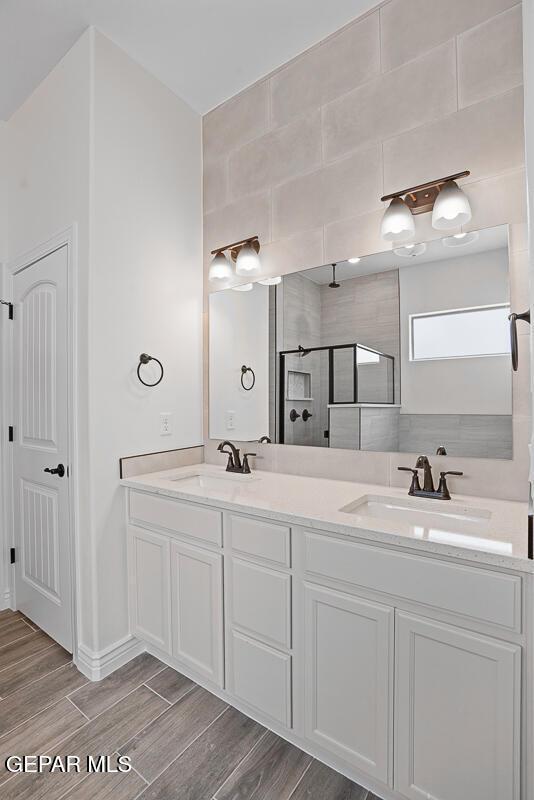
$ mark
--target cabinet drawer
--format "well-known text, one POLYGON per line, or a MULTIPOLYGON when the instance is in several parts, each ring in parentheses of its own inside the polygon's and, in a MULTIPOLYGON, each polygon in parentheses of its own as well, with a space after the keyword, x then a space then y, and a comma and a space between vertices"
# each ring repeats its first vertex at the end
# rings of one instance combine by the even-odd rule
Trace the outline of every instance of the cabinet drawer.
POLYGON ((278 565, 286 567, 290 567, 290 531, 288 527, 256 519, 230 514, 228 518, 232 549, 238 552, 258 557, 278 565))
POLYGON ((346 542, 309 532, 304 532, 304 562, 307 575, 328 578, 396 596, 485 623, 496 625, 519 632, 521 628, 521 577, 502 574, 483 569, 442 562, 434 559, 399 553, 352 542, 346 542))
POLYGON ((222 512, 190 503, 145 493, 130 492, 129 511, 131 520, 142 522, 186 535, 218 546, 222 546, 222 512))
POLYGON ((287 727, 291 727, 291 657, 234 631, 231 634, 231 665, 229 679, 229 690, 235 697, 287 727))
POLYGON ((291 576, 260 565, 233 558, 229 568, 230 575, 229 614, 231 623, 236 625, 276 645, 289 648, 291 644, 291 622, 290 618, 291 598, 291 576))

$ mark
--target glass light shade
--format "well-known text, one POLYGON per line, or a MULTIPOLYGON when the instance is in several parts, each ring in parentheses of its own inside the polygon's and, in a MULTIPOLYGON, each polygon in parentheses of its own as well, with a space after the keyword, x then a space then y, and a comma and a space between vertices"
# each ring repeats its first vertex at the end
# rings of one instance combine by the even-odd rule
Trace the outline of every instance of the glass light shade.
POLYGON ((354 264, 358 263, 362 260, 361 259, 360 257, 352 257, 354 258, 349 258, 348 261, 349 263, 354 264))
POLYGON ((242 284, 231 288, 235 291, 242 292, 247 292, 252 290, 253 288, 253 283, 245 283, 247 284, 242 284))
POLYGON ((415 226, 412 214, 405 202, 402 198, 398 197, 392 200, 384 215, 381 226, 381 237, 388 241, 404 241, 409 239, 415 235, 415 226))
POLYGON ((214 282, 226 282, 231 278, 233 273, 232 266, 227 257, 221 251, 214 256, 209 269, 209 281, 214 282))
POLYGON ((448 247, 463 247, 468 245, 472 243, 478 239, 478 232, 474 231, 460 234, 457 234, 443 238, 442 241, 443 246, 448 247))
POLYGON ((472 213, 468 198, 465 194, 454 181, 448 181, 441 189, 435 201, 432 216, 432 226, 438 230, 448 230, 456 228, 467 223, 471 219, 472 213))
POLYGON ((261 263, 258 254, 249 242, 241 247, 237 256, 236 265, 236 272, 238 275, 251 276, 259 274, 261 270, 261 263))
POLYGON ((280 284, 282 280, 281 276, 277 276, 275 277, 270 277, 263 279, 259 280, 259 283, 263 285, 270 286, 276 285, 280 284))

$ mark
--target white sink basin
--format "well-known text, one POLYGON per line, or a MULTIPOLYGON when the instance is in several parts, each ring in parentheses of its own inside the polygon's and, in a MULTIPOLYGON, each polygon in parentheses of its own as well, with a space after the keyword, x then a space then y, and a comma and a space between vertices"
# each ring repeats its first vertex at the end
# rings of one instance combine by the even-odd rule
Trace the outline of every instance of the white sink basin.
POLYGON ((491 512, 483 508, 470 507, 449 501, 436 500, 425 498, 414 498, 408 497, 404 499, 389 496, 371 495, 365 495, 340 509, 342 512, 368 518, 387 520, 426 528, 451 529, 457 529, 475 525, 486 526, 491 517, 491 512))
POLYGON ((191 474, 183 475, 169 479, 174 483, 180 484, 177 488, 193 488, 209 490, 229 491, 237 487, 241 488, 248 483, 260 479, 255 475, 244 475, 228 473, 217 475, 212 475, 200 472, 191 474))

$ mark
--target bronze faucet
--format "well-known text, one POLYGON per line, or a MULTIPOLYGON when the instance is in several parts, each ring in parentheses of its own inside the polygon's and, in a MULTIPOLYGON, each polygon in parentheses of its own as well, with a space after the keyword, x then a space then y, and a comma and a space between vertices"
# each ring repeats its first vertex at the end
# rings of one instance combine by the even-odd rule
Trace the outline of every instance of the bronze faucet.
POLYGON ((248 456, 255 456, 257 453, 245 453, 241 462, 240 450, 233 445, 230 441, 226 440, 218 445, 217 450, 228 455, 228 459, 226 469, 227 472, 242 474, 250 474, 251 472, 250 466, 248 460, 248 456))
POLYGON ((403 467, 397 467, 401 471, 407 471, 412 473, 412 480, 408 494, 412 496, 446 500, 450 500, 451 496, 447 484, 446 475, 462 476, 464 472, 454 471, 440 471, 440 478, 437 490, 434 488, 434 484, 431 465, 427 456, 422 455, 417 458, 415 468, 403 467), (424 473, 423 486, 421 489, 418 470, 423 469, 424 473))

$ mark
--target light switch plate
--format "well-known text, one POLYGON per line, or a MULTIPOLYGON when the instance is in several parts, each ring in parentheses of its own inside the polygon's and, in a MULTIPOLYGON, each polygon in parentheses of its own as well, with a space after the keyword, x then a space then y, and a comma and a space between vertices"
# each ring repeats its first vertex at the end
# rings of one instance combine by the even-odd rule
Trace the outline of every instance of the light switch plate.
POLYGON ((229 430, 234 430, 235 428, 235 411, 231 410, 227 410, 226 413, 226 429, 229 430))

